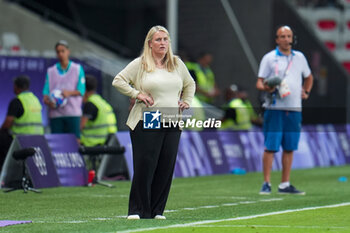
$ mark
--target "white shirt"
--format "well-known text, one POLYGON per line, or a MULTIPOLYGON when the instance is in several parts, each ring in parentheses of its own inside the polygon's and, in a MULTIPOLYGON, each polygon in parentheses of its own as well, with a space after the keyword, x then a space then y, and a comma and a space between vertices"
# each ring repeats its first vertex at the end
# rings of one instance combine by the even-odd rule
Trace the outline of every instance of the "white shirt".
MULTIPOLYGON (((146 93, 150 94, 154 100, 154 104, 149 108, 144 107, 143 111, 159 111, 163 114, 161 119, 167 120, 177 120, 176 114, 180 114, 178 103, 180 99, 181 94, 183 86, 183 82, 181 77, 177 71, 169 72, 165 69, 160 69, 156 68, 154 72, 146 73, 142 78, 141 82, 142 90, 146 93)), ((143 120, 143 115, 140 119, 143 120)))
POLYGON ((165 69, 160 69, 156 68, 154 72, 145 74, 141 82, 142 90, 146 93, 150 93, 154 101, 153 107, 158 108, 158 107, 163 108, 161 107, 168 108, 178 108, 178 100, 179 102, 183 84, 182 79, 179 75, 177 71, 169 72, 165 69))
POLYGON ((293 111, 301 111, 302 104, 301 103, 303 77, 304 78, 308 77, 311 73, 309 66, 305 57, 302 53, 298 51, 292 50, 292 52, 288 57, 280 52, 277 47, 276 49, 269 52, 263 57, 259 68, 258 77, 264 79, 271 78, 277 76, 282 79, 284 79, 289 87, 291 94, 281 99, 278 95, 272 96, 269 94, 266 96, 264 105, 262 105, 268 109, 288 110, 293 111))

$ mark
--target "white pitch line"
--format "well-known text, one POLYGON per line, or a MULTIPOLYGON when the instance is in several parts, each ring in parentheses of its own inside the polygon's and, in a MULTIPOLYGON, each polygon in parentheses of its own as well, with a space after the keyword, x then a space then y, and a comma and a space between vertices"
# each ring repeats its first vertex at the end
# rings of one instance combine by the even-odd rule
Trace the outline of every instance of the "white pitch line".
POLYGON ((258 201, 265 202, 280 201, 284 199, 282 198, 272 198, 268 199, 262 199, 258 201))
POLYGON ((206 228, 204 227, 213 228, 242 228, 251 227, 270 228, 289 228, 316 229, 321 229, 325 228, 330 229, 341 229, 350 228, 348 227, 326 226, 300 226, 282 225, 197 225, 192 227, 201 228, 206 228))
POLYGON ((198 207, 199 209, 206 208, 204 209, 213 208, 217 208, 221 206, 219 205, 207 205, 209 206, 204 206, 198 207))
POLYGON ((235 206, 239 204, 237 203, 224 203, 226 204, 222 204, 222 206, 235 206))
MULTIPOLYGON (((181 211, 186 210, 186 211, 190 211, 202 209, 206 209, 223 207, 234 206, 242 204, 254 204, 258 202, 267 202, 284 200, 281 198, 273 198, 269 199, 261 199, 257 201, 243 201, 236 203, 226 203, 218 205, 212 205, 195 207, 191 207, 183 208, 175 210, 165 210, 164 213, 169 213, 181 211)), ((34 221, 37 223, 70 223, 74 224, 79 223, 85 223, 89 221, 87 220, 74 220, 70 221, 57 221, 59 222, 51 221, 34 221)), ((102 221, 113 220, 113 218, 94 218, 90 220, 98 221, 102 221)), ((126 215, 122 215, 120 216, 115 216, 115 218, 124 219, 128 218, 127 217, 126 215)))
POLYGON ((272 198, 268 199, 262 199, 255 201, 241 201, 237 203, 226 203, 218 205, 201 206, 197 207, 188 207, 182 208, 175 210, 165 210, 164 213, 169 213, 181 211, 185 210, 187 211, 191 211, 201 209, 217 208, 220 207, 234 206, 242 204, 254 204, 258 202, 265 202, 280 201, 284 199, 282 198, 272 198))
POLYGON ((113 220, 113 218, 93 218, 92 220, 100 221, 113 220))
MULTIPOLYGON (((90 220, 79 220, 63 221, 33 221, 33 223, 52 223, 69 224, 86 223, 88 223, 90 221, 105 221, 114 220, 115 218, 94 218, 90 220)), ((126 219, 127 216, 116 216, 116 218, 124 218, 126 219)))
POLYGON ((41 223, 50 224, 50 223, 54 224, 52 223, 57 224, 55 223, 68 224, 66 223, 71 224, 77 224, 90 222, 87 220, 73 220, 71 221, 31 221, 34 223, 41 223))
POLYGON ((164 213, 166 213, 177 212, 179 210, 165 210, 164 213))
POLYGON ((113 195, 107 195, 101 194, 97 194, 95 195, 89 195, 92 197, 107 198, 114 198, 117 196, 113 195))
POLYGON ((240 204, 254 204, 258 201, 242 201, 240 202, 238 203, 240 204))
POLYGON ((233 218, 214 220, 209 220, 193 222, 192 223, 178 224, 166 226, 158 227, 144 228, 131 230, 121 231, 117 233, 128 233, 135 232, 150 231, 154 230, 163 229, 182 227, 189 227, 198 225, 215 223, 227 221, 233 221, 251 219, 268 216, 283 214, 288 213, 298 212, 310 210, 314 210, 326 208, 333 208, 345 206, 349 206, 350 202, 345 202, 347 203, 343 203, 331 205, 321 206, 311 207, 307 207, 299 209, 294 209, 279 211, 271 212, 262 214, 246 216, 233 218))
POLYGON ((249 199, 247 197, 243 197, 233 196, 218 196, 214 198, 217 199, 241 199, 239 200, 249 199))
POLYGON ((193 208, 187 207, 189 208, 184 208, 181 210, 196 210, 198 208, 193 208))

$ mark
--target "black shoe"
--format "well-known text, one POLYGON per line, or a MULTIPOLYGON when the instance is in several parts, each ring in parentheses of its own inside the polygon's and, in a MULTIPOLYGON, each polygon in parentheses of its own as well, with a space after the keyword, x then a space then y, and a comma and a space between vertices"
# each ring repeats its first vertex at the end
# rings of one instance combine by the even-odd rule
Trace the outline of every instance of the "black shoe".
POLYGON ((279 188, 278 189, 278 193, 281 194, 290 194, 303 195, 307 194, 305 192, 298 190, 292 185, 289 186, 283 189, 279 188))
POLYGON ((267 182, 263 182, 265 183, 263 184, 261 189, 259 193, 261 195, 270 195, 271 193, 271 187, 267 182))

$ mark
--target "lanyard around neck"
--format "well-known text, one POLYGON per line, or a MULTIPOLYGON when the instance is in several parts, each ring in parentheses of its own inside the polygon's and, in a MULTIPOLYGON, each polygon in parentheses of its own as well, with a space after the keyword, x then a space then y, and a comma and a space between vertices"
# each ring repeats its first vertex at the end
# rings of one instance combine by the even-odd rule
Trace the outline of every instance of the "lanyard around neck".
MULTIPOLYGON (((293 60, 293 54, 289 55, 291 56, 286 57, 288 60, 288 64, 284 72, 283 71, 283 76, 280 78, 284 79, 289 73, 293 60)), ((276 50, 275 66, 275 76, 279 77, 279 73, 278 70, 279 72, 278 59, 278 55, 276 50)))

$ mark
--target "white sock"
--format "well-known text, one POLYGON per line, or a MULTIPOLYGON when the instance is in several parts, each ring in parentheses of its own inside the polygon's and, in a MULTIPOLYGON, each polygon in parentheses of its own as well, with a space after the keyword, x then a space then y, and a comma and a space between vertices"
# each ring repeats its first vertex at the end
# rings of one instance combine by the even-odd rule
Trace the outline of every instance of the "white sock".
POLYGON ((287 182, 282 182, 279 184, 279 188, 282 189, 286 188, 290 186, 290 182, 289 181, 287 182))
POLYGON ((267 183, 271 188, 271 183, 269 182, 264 182, 264 184, 267 183))

